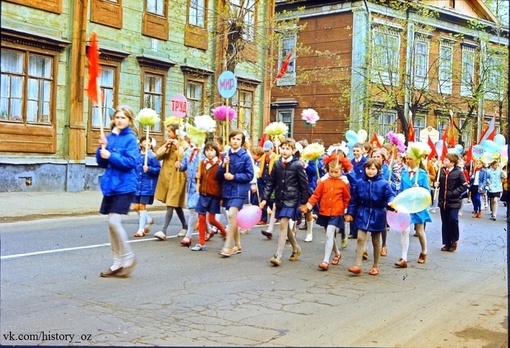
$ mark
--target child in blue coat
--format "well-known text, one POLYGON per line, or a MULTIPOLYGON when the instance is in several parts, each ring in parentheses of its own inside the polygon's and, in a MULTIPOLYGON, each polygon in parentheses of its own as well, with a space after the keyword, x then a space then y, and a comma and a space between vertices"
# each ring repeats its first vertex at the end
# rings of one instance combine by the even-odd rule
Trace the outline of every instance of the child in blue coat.
POLYGON ((141 150, 138 163, 136 169, 138 176, 137 187, 133 203, 133 209, 139 213, 139 226, 138 230, 134 235, 134 237, 143 237, 150 232, 150 228, 154 221, 149 215, 147 211, 147 205, 153 204, 154 198, 154 194, 161 166, 160 162, 156 159, 156 155, 152 150, 152 144, 153 138, 149 137, 148 143, 146 136, 141 136, 139 140, 141 150))
POLYGON ((358 234, 357 239, 356 257, 355 266, 349 267, 349 272, 356 274, 360 274, 363 254, 367 233, 371 232, 374 256, 373 265, 369 272, 370 276, 379 274, 379 263, 381 244, 380 233, 386 230, 386 212, 388 205, 395 197, 395 193, 389 182, 381 176, 381 163, 376 159, 371 158, 364 164, 365 176, 356 183, 351 189, 351 197, 345 217, 345 222, 350 222, 354 220, 354 226, 350 227, 356 229, 358 234))

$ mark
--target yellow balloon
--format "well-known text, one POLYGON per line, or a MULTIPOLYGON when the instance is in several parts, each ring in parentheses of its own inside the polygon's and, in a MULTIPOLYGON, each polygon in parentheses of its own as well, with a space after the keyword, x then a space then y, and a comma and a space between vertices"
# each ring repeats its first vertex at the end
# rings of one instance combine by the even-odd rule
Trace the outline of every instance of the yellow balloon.
POLYGON ((430 193, 426 188, 420 187, 413 187, 400 192, 395 198, 389 205, 399 212, 416 213, 428 208, 431 202, 431 197, 430 193))

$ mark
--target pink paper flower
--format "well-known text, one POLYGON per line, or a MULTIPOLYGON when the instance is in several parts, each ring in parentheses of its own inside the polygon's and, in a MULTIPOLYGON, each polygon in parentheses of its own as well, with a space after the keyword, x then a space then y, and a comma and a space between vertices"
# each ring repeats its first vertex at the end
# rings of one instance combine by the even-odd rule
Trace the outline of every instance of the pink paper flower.
POLYGON ((391 143, 397 147, 398 151, 402 153, 406 151, 406 147, 404 143, 397 134, 391 131, 389 132, 388 132, 387 136, 391 143))
POLYGON ((301 115, 303 120, 308 124, 311 125, 315 125, 316 123, 320 118, 318 114, 315 110, 310 108, 311 109, 305 109, 303 110, 301 115))
POLYGON ((230 121, 236 117, 237 115, 235 110, 229 106, 225 105, 222 105, 212 110, 212 112, 215 118, 220 121, 225 121, 227 117, 227 113, 228 115, 229 121, 230 121))

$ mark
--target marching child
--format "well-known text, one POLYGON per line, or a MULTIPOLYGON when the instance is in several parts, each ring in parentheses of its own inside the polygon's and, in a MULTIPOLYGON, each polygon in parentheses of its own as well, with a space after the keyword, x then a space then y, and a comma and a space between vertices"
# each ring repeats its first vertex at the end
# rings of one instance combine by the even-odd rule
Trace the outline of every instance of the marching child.
POLYGON ((228 219, 228 225, 227 236, 223 247, 219 253, 224 257, 228 257, 242 252, 242 248, 240 242, 240 234, 237 222, 237 215, 247 198, 250 188, 250 184, 254 177, 254 171, 252 159, 248 153, 243 147, 246 140, 244 133, 238 130, 230 131, 229 138, 230 147, 223 159, 223 163, 218 169, 218 177, 222 182, 222 190, 223 206, 227 209, 228 219))
POLYGON ((334 251, 335 255, 330 264, 338 265, 341 258, 341 254, 336 244, 335 235, 337 229, 344 230, 344 213, 348 205, 350 199, 350 195, 348 183, 341 179, 342 171, 345 163, 348 172, 352 165, 344 156, 340 162, 338 154, 333 154, 324 158, 325 167, 329 174, 325 180, 320 180, 314 192, 306 204, 300 208, 303 213, 311 210, 315 205, 319 204, 319 215, 316 223, 325 228, 326 234, 325 252, 323 262, 318 265, 320 270, 327 271, 329 267, 331 253, 334 251))
POLYGON ((281 158, 276 162, 262 194, 260 206, 263 210, 268 199, 274 191, 275 193, 275 204, 276 208, 274 212, 276 219, 280 219, 280 232, 277 249, 275 255, 270 259, 270 263, 276 266, 280 265, 287 238, 293 249, 293 251, 289 261, 297 261, 302 251, 296 240, 294 234, 289 227, 289 220, 297 221, 300 213, 299 207, 307 202, 310 195, 308 191, 308 180, 302 162, 292 155, 296 147, 294 139, 287 139, 282 142, 280 152, 281 158))
POLYGON ((349 267, 348 271, 355 274, 361 274, 361 266, 367 233, 371 232, 374 256, 373 265, 368 274, 375 276, 379 274, 379 262, 381 246, 381 232, 386 231, 386 211, 388 204, 395 198, 395 192, 388 181, 382 177, 381 170, 382 164, 377 159, 371 158, 364 164, 365 175, 362 179, 358 180, 355 185, 351 188, 351 198, 345 218, 346 223, 355 220, 353 228, 358 230, 355 266, 349 267))
POLYGON ((202 251, 206 250, 206 228, 207 230, 206 215, 209 223, 220 231, 221 235, 225 238, 227 233, 223 225, 216 220, 215 216, 220 213, 221 188, 221 184, 216 176, 218 171, 220 160, 220 153, 218 147, 212 142, 208 142, 204 147, 205 160, 201 161, 198 170, 196 178, 199 182, 199 195, 198 202, 196 206, 196 210, 198 214, 199 234, 199 243, 190 250, 194 251, 202 251))
POLYGON ((149 137, 148 143, 146 135, 139 138, 139 142, 141 150, 139 160, 136 169, 138 175, 137 188, 133 203, 133 209, 139 213, 139 226, 138 230, 134 235, 134 237, 143 237, 150 232, 151 226, 154 222, 147 212, 147 205, 153 205, 155 189, 161 167, 161 165, 152 149, 153 138, 149 137), (145 165, 145 159, 147 153, 147 162, 145 165))

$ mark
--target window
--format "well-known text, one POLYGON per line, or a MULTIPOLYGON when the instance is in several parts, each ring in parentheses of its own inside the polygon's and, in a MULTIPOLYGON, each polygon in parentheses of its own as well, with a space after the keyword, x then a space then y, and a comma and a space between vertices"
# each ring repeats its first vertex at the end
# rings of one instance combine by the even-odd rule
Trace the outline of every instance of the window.
POLYGON ((251 135, 252 125, 253 95, 253 91, 238 90, 232 99, 233 105, 236 109, 237 113, 237 117, 231 121, 232 127, 242 131, 246 131, 251 135))
POLYGON ((25 51, 7 49, 3 48, 1 51, 1 64, 0 121, 6 121, 24 124, 42 124, 51 125, 53 121, 52 112, 52 101, 54 92, 54 78, 53 74, 54 66, 54 57, 25 51))
POLYGON ((474 72, 475 52, 473 47, 462 46, 462 60, 461 83, 461 87, 460 92, 461 96, 470 96, 473 94, 474 82, 474 72))
POLYGON ((189 0, 189 10, 188 23, 191 25, 203 28, 205 27, 205 0, 189 0))
POLYGON ((453 44, 449 42, 441 42, 439 50, 439 77, 438 92, 442 94, 452 94, 452 73, 453 51, 453 44))
POLYGON ((419 38, 415 43, 414 66, 414 86, 419 89, 428 89, 428 80, 429 58, 429 43, 419 38))
POLYGON ((293 137, 293 125, 294 113, 294 109, 278 109, 276 115, 276 120, 277 122, 281 122, 287 125, 288 127, 288 133, 284 135, 287 137, 293 137))
POLYGON ((373 39, 373 46, 372 65, 373 69, 372 82, 395 86, 399 85, 399 62, 400 42, 400 38, 397 32, 393 30, 383 30, 380 28, 374 32, 373 39))
POLYGON ((249 41, 254 41, 255 27, 255 0, 231 0, 232 11, 234 15, 234 17, 240 20, 244 23, 242 36, 244 40, 249 41))
POLYGON ((142 34, 149 37, 158 39, 166 41, 169 37, 169 30, 167 5, 167 1, 163 0, 146 0, 145 5, 146 3, 145 9, 143 13, 142 26, 142 34))
POLYGON ((487 78, 485 81, 485 98, 489 100, 503 100, 503 94, 505 90, 503 81, 504 71, 503 58, 496 55, 492 55, 487 57, 485 65, 487 70, 487 78))
POLYGON ((296 84, 296 71, 295 67, 296 59, 296 42, 297 38, 295 34, 284 36, 281 40, 280 50, 278 60, 278 69, 276 73, 279 73, 282 66, 286 59, 290 53, 292 54, 286 71, 283 77, 277 79, 277 86, 287 86, 296 84))
POLYGON ((204 85, 202 82, 192 81, 187 80, 186 97, 188 101, 188 110, 187 115, 192 117, 201 115, 204 113, 203 104, 204 106, 203 99, 203 93, 204 85))
POLYGON ((164 15, 164 0, 147 0, 147 12, 157 15, 162 16, 164 15))
POLYGON ((415 138, 417 142, 420 138, 420 134, 421 132, 425 127, 425 116, 417 116, 413 117, 413 127, 415 131, 415 138))
POLYGON ((143 108, 151 108, 157 112, 160 116, 161 122, 154 125, 151 129, 156 132, 161 132, 164 121, 164 102, 165 98, 164 91, 164 76, 162 75, 146 72, 143 76, 143 85, 144 89, 143 96, 143 108))
POLYGON ((370 128, 374 130, 377 134, 384 136, 390 131, 396 131, 396 125, 397 115, 396 111, 391 111, 376 111, 372 112, 373 117, 371 123, 372 123, 370 128))
POLYGON ((101 66, 100 87, 103 94, 102 109, 100 111, 97 105, 92 105, 91 127, 97 129, 101 127, 101 121, 104 128, 109 128, 110 123, 112 120, 110 117, 109 110, 114 109, 116 105, 115 104, 116 71, 115 67, 105 66, 101 66))

